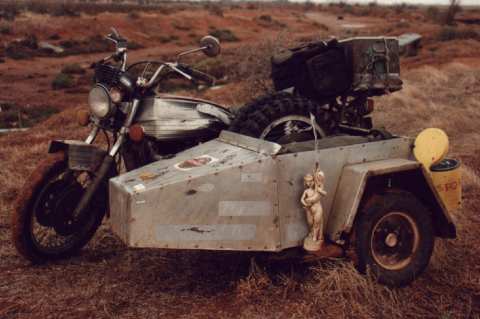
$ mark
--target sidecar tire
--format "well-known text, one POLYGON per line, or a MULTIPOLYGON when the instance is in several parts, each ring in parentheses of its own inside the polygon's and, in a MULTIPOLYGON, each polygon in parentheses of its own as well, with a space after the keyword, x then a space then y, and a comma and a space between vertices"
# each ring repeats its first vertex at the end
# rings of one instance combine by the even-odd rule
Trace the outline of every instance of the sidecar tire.
POLYGON ((12 238, 14 244, 19 254, 23 256, 33 264, 43 263, 47 261, 61 259, 75 255, 89 242, 102 222, 106 209, 102 210, 95 214, 94 219, 86 229, 82 229, 82 232, 78 239, 67 249, 63 251, 53 252, 46 252, 41 250, 36 246, 32 237, 31 228, 33 210, 34 204, 42 189, 51 178, 66 168, 66 160, 64 152, 49 155, 35 170, 27 180, 23 186, 17 199, 11 220, 12 238))
POLYGON ((310 120, 310 114, 314 115, 318 126, 322 133, 319 137, 330 135, 335 127, 335 121, 332 113, 327 109, 309 99, 284 92, 274 94, 262 97, 245 106, 238 110, 237 115, 231 125, 230 130, 242 134, 258 138, 261 138, 266 129, 274 122, 290 116, 296 116, 310 120))
POLYGON ((423 273, 428 265, 433 251, 435 237, 431 217, 431 213, 425 205, 413 194, 405 191, 395 191, 373 196, 363 209, 355 226, 355 234, 354 247, 357 258, 356 267, 362 273, 366 273, 369 269, 379 282, 388 286, 399 287, 407 285, 423 273), (395 236, 390 239, 389 229, 394 229, 395 236), (392 239, 396 239, 392 242, 388 242, 392 239))

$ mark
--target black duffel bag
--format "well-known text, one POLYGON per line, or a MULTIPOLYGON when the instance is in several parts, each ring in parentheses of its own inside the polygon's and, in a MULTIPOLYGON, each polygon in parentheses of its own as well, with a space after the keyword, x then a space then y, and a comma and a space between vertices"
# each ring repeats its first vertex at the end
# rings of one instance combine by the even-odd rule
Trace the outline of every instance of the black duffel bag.
POLYGON ((276 54, 272 58, 272 74, 271 74, 275 89, 278 91, 294 87, 302 94, 314 97, 327 97, 340 95, 349 89, 352 81, 351 68, 346 61, 344 49, 338 45, 338 41, 334 39, 328 42, 317 42, 311 43, 290 49, 285 49, 276 54))

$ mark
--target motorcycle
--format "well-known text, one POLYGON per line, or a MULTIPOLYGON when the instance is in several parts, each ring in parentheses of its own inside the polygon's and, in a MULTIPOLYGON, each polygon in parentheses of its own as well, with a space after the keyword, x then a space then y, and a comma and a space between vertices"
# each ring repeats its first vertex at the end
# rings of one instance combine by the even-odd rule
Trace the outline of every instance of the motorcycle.
POLYGON ((141 61, 127 66, 128 41, 114 29, 106 38, 115 44, 115 53, 93 64, 95 83, 88 96, 90 112, 80 112, 78 118, 79 124, 93 126, 85 141, 55 140, 50 143, 48 158, 37 167, 22 189, 16 203, 12 221, 13 240, 19 253, 34 263, 67 257, 76 253, 88 243, 108 213, 108 181, 119 174, 122 166, 127 172, 156 161, 174 156, 179 152, 217 137, 221 131, 227 129, 282 144, 322 137, 334 133, 333 127, 340 127, 340 120, 334 120, 333 112, 317 104, 311 99, 286 92, 278 92, 257 100, 243 108, 236 114, 216 103, 195 98, 158 94, 156 90, 167 79, 174 75, 196 83, 215 84, 215 78, 180 61, 185 56, 202 51, 208 58, 218 56, 222 50, 219 41, 210 35, 201 39, 199 47, 178 54, 174 62, 154 61, 141 61), (108 143, 106 151, 93 143, 101 131, 105 134, 108 143))
POLYGON ((221 51, 219 40, 211 36, 202 37, 200 47, 180 53, 175 62, 143 61, 127 66, 127 52, 128 42, 113 28, 111 33, 106 38, 115 44, 115 53, 93 64, 95 84, 88 95, 90 112, 79 112, 79 122, 83 125, 91 125, 92 129, 85 141, 53 140, 49 148, 50 157, 40 164, 25 184, 17 201, 12 223, 13 237, 17 250, 30 261, 37 262, 65 257, 74 254, 90 240, 108 211, 108 180, 118 174, 121 159, 126 170, 129 171, 160 159, 171 156, 180 151, 218 136, 221 130, 228 128, 233 117, 231 112, 218 104, 198 99, 177 96, 157 95, 155 90, 163 80, 175 74, 196 83, 215 84, 214 78, 181 62, 181 57, 201 51, 208 57, 216 57, 221 51), (93 144, 100 132, 104 132, 108 142, 108 150, 104 150, 93 144), (136 75, 134 69, 143 68, 142 74, 136 75))

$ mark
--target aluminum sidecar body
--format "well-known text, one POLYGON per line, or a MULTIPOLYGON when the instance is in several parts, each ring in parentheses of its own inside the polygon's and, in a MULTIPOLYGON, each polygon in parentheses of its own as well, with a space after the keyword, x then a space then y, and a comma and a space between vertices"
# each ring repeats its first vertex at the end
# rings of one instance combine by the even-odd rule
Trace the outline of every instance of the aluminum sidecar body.
POLYGON ((402 137, 373 141, 365 137, 351 136, 340 136, 328 137, 317 141, 316 150, 314 141, 291 144, 284 146, 230 132, 224 130, 219 138, 187 150, 170 159, 161 160, 119 176, 110 180, 110 205, 112 229, 128 246, 135 247, 254 251, 279 251, 301 245, 308 231, 305 214, 299 200, 304 189, 303 176, 313 171, 316 162, 325 173, 327 194, 322 201, 326 217, 325 233, 328 240, 341 245, 349 236, 365 195, 377 186, 406 188, 422 197, 433 212, 436 236, 455 238, 455 227, 430 178, 421 165, 412 155, 413 139, 402 137))

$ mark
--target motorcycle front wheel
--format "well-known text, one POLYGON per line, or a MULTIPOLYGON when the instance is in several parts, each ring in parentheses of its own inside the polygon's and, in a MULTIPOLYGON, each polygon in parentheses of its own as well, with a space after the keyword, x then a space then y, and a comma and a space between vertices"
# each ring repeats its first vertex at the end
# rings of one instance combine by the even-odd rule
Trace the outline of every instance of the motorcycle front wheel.
POLYGON ((17 250, 20 254, 33 263, 40 263, 50 260, 65 258, 75 254, 86 245, 93 236, 100 225, 107 209, 105 189, 94 197, 87 209, 89 213, 81 220, 77 220, 71 215, 92 178, 90 172, 72 171, 68 169, 67 161, 63 153, 57 153, 52 155, 39 165, 26 182, 19 194, 12 217, 12 237, 17 250))

